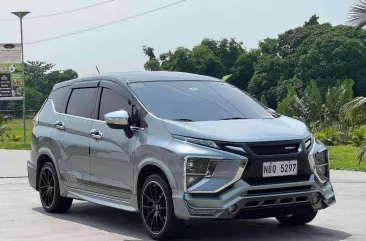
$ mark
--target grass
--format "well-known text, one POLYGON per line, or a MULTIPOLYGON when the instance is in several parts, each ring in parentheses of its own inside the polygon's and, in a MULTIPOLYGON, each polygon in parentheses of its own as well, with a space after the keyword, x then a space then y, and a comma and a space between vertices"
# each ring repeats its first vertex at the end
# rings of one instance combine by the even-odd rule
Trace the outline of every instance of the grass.
POLYGON ((24 150, 30 150, 30 146, 32 135, 32 133, 33 123, 31 119, 26 119, 26 143, 24 143, 23 138, 23 120, 21 119, 17 119, 9 122, 7 125, 11 130, 11 134, 18 135, 22 137, 20 141, 17 142, 9 141, 0 142, 0 149, 5 149, 24 150))
POLYGON ((329 146, 328 149, 329 149, 330 159, 330 165, 331 169, 342 170, 362 171, 366 172, 366 159, 364 156, 364 160, 358 165, 356 160, 356 156, 359 150, 359 148, 358 147, 350 146, 329 146))
MULTIPOLYGON (((352 146, 329 146, 330 160, 330 165, 331 169, 341 170, 345 170, 362 171, 366 172, 366 160, 364 160, 359 166, 356 161, 356 156, 358 152, 359 148, 352 146)), ((30 150, 30 146, 32 134, 32 129, 33 125, 32 120, 28 119, 26 121, 27 133, 26 131, 27 143, 24 144, 22 139, 18 142, 10 142, 8 141, 4 142, 0 142, 0 149, 30 150)), ((13 134, 23 136, 23 120, 16 119, 7 124, 11 129, 13 134)))

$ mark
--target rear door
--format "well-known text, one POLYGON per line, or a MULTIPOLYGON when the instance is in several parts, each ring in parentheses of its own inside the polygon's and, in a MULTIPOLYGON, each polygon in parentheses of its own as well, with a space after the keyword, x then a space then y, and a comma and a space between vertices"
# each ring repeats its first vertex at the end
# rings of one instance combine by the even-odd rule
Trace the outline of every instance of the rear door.
POLYGON ((121 129, 112 129, 104 122, 104 115, 109 112, 121 110, 126 110, 131 117, 132 108, 130 99, 128 95, 121 86, 115 83, 103 80, 100 84, 99 97, 96 106, 95 119, 92 123, 92 132, 97 133, 101 138, 95 138, 91 137, 90 148, 91 186, 97 189, 99 193, 123 198, 127 199, 131 198, 133 183, 133 170, 132 155, 134 147, 136 143, 136 136, 121 129))
POLYGON ((66 107, 63 113, 56 113, 56 118, 54 126, 55 130, 52 132, 53 148, 54 153, 58 162, 59 167, 62 180, 68 186, 78 188, 82 188, 86 185, 90 185, 89 145, 90 137, 90 132, 92 121, 91 119, 97 92, 98 81, 89 81, 82 83, 77 83, 70 86, 70 95, 67 99, 66 107))

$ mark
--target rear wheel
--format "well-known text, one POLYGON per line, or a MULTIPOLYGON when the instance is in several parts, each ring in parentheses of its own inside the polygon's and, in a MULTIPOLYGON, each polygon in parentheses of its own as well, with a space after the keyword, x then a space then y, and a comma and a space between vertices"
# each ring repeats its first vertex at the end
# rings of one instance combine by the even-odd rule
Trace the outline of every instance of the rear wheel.
POLYGON ((177 219, 174 213, 174 209, 173 205, 172 196, 170 188, 167 183, 164 179, 161 174, 154 174, 149 176, 144 183, 140 196, 140 205, 141 217, 143 221, 143 224, 146 229, 151 237, 156 240, 170 240, 175 237, 182 235, 185 228, 185 224, 183 220, 177 219))
POLYGON ((282 217, 276 217, 276 218, 281 224, 288 225, 302 225, 306 224, 310 222, 316 217, 317 213, 317 211, 312 211, 314 212, 310 212, 295 214, 291 215, 282 217))
POLYGON ((53 164, 48 162, 43 165, 40 173, 39 180, 39 193, 41 202, 43 207, 47 212, 54 213, 63 213, 68 211, 72 204, 73 199, 71 199, 60 196, 59 182, 58 181, 57 174, 55 168, 53 164))

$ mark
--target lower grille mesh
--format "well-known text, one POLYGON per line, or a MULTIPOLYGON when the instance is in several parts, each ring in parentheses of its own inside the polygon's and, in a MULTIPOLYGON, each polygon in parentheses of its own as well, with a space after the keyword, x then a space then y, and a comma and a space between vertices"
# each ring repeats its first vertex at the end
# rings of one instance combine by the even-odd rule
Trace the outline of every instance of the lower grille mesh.
POLYGON ((261 195, 266 194, 275 194, 291 192, 299 192, 304 191, 311 190, 311 185, 307 185, 303 186, 288 187, 280 188, 263 189, 255 190, 250 190, 247 192, 247 196, 261 195))

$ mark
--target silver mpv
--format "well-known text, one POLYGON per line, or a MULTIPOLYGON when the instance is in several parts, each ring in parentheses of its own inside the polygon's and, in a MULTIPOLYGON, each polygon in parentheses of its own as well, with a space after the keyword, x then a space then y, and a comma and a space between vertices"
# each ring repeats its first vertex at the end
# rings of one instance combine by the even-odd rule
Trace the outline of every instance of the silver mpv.
POLYGON ((67 212, 74 198, 133 212, 140 212, 143 224, 150 236, 155 239, 169 239, 183 232, 186 222, 208 220, 222 220, 275 217, 283 224, 301 225, 313 221, 319 209, 324 209, 335 203, 335 196, 329 178, 329 161, 327 148, 313 137, 306 125, 299 121, 279 114, 262 105, 234 86, 215 78, 185 73, 171 72, 130 72, 106 74, 71 80, 57 84, 34 120, 31 157, 27 165, 30 185, 39 192, 41 202, 46 212, 57 213, 67 212))

